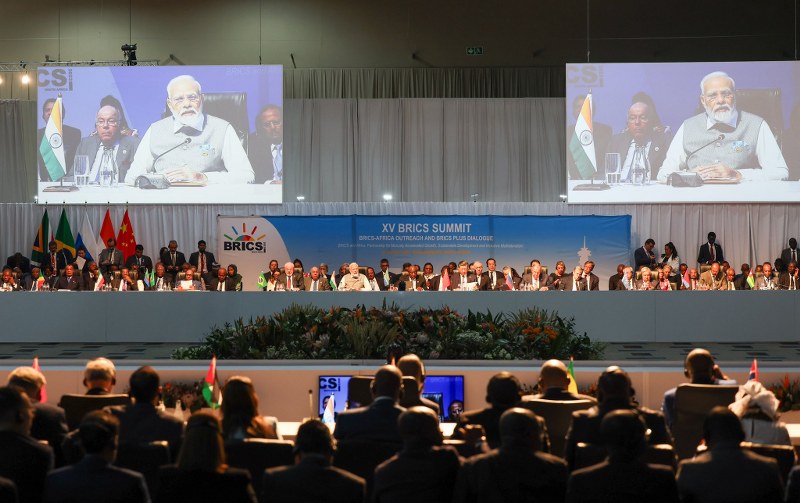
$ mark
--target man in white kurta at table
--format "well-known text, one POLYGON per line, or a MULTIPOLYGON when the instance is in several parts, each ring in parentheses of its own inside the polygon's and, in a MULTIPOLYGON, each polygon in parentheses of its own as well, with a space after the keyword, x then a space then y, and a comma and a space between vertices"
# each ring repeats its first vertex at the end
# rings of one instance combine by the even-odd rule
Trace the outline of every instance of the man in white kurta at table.
POLYGON ((191 76, 183 75, 171 80, 167 86, 167 104, 172 115, 152 124, 143 137, 125 180, 126 185, 135 185, 136 178, 147 173, 164 174, 171 183, 187 182, 200 183, 253 183, 254 173, 245 151, 233 127, 226 120, 203 113, 203 96, 200 83, 191 76))
POLYGON ((736 90, 734 80, 724 72, 713 72, 702 78, 700 102, 706 111, 687 120, 680 126, 671 143, 664 162, 658 173, 658 180, 664 183, 672 172, 687 169, 698 174, 705 180, 724 180, 729 181, 752 180, 785 180, 788 176, 787 164, 769 126, 762 117, 736 109, 736 90))
POLYGON ((359 272, 359 265, 354 262, 349 265, 349 274, 344 275, 341 280, 338 289, 342 291, 353 291, 368 290, 370 289, 367 277, 359 272))

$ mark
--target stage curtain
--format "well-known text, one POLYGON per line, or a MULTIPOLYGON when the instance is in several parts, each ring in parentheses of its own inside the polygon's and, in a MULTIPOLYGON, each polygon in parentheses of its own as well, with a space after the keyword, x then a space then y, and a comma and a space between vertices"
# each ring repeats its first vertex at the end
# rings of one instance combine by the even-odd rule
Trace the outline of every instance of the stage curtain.
POLYGON ((507 98, 530 97, 564 97, 565 75, 563 66, 549 67, 503 68, 350 68, 284 69, 284 99, 334 99, 349 98, 368 99, 391 98, 507 98))
POLYGON ((0 201, 7 202, 31 202, 36 191, 36 151, 33 147, 36 142, 36 102, 13 100, 0 100, 0 181, 0 201))

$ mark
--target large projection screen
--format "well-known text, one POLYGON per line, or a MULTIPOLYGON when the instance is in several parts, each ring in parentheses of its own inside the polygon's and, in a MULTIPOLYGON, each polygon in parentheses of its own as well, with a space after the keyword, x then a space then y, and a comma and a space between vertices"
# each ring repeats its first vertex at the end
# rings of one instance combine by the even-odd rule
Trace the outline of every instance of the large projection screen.
POLYGON ((800 200, 800 66, 799 62, 725 62, 717 63, 587 64, 566 65, 566 158, 567 195, 569 203, 651 203, 792 202, 800 200))
POLYGON ((35 147, 38 159, 38 203, 96 204, 203 204, 269 204, 282 203, 283 158, 283 74, 281 65, 270 66, 68 67, 43 67, 38 70, 38 133, 35 147))

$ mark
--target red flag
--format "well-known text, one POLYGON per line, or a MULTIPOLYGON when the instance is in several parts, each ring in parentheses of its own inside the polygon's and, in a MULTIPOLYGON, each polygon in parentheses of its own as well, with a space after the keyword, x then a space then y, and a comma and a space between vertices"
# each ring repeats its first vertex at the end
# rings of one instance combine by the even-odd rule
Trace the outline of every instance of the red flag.
POLYGON ((759 381, 757 360, 754 357, 753 362, 752 362, 748 379, 748 381, 759 381))
POLYGON ((209 406, 213 408, 218 408, 221 404, 222 399, 221 394, 218 394, 218 399, 215 398, 216 391, 216 356, 213 356, 206 376, 201 389, 202 394, 209 406))
MULTIPOLYGON (((40 402, 42 403, 46 403, 48 399, 47 397, 46 386, 43 385, 41 389, 40 402)), ((34 359, 32 367, 41 373, 41 369, 39 365, 38 357, 37 355, 34 359)))
POLYGON ((128 214, 128 210, 126 209, 119 231, 117 239, 117 247, 123 254, 123 260, 126 260, 135 254, 136 242, 133 228, 128 214))
POLYGON ((106 246, 109 239, 115 238, 114 227, 110 215, 110 211, 107 209, 100 232, 100 243, 98 243, 98 248, 102 249, 106 246))

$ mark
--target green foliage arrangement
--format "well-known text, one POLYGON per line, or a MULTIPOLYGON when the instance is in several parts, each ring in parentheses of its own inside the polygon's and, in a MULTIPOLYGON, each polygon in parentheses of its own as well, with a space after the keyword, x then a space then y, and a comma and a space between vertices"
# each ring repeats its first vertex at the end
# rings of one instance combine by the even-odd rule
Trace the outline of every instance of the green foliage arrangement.
POLYGON ((605 344, 590 340, 586 333, 578 334, 575 329, 574 318, 564 318, 553 312, 533 307, 516 313, 468 312, 465 317, 446 306, 438 309, 422 308, 415 310, 400 309, 395 303, 385 304, 380 308, 357 306, 353 309, 334 307, 326 310, 310 305, 293 305, 269 317, 260 316, 245 323, 242 319, 212 329, 201 345, 176 349, 173 359, 209 359, 213 356, 224 359, 384 359, 390 349, 416 353, 424 359, 524 360, 574 357, 581 360, 601 359, 605 344))
POLYGON ((768 389, 773 392, 780 403, 779 408, 779 412, 786 412, 792 410, 800 410, 800 379, 796 379, 791 382, 787 373, 782 382, 767 386, 768 389))

